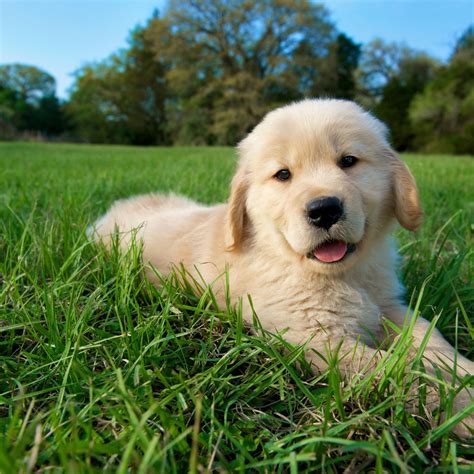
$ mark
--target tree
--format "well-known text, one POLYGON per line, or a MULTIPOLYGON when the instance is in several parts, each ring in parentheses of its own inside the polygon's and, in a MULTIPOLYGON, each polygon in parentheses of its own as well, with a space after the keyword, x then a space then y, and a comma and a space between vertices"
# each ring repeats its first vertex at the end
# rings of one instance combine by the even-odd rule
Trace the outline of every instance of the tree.
POLYGON ((335 29, 325 8, 306 0, 264 0, 260 2, 245 0, 183 0, 171 2, 164 17, 155 12, 146 25, 133 31, 128 48, 97 64, 89 64, 78 71, 67 109, 78 134, 93 142, 109 141, 119 143, 148 144, 184 143, 189 144, 234 144, 249 132, 269 109, 306 96, 332 96, 352 98, 355 92, 353 74, 358 62, 360 47, 335 29))
POLYGON ((397 149, 402 150, 413 148, 414 133, 409 118, 409 108, 415 96, 422 91, 433 78, 439 66, 438 62, 426 54, 409 48, 404 45, 395 43, 387 43, 380 39, 376 39, 364 47, 359 68, 357 72, 358 88, 358 98, 361 103, 372 110, 377 116, 389 126, 393 144, 397 149))
POLYGON ((346 99, 354 99, 356 92, 355 70, 357 69, 361 52, 361 46, 355 43, 345 34, 339 33, 334 41, 330 43, 327 56, 321 61, 320 68, 320 78, 317 85, 318 95, 335 97, 346 99))
POLYGON ((40 101, 42 97, 54 95, 56 86, 54 78, 48 73, 34 66, 15 63, 0 66, 0 83, 2 86, 16 91, 23 100, 31 104, 35 104, 40 101))
POLYGON ((464 60, 474 60, 474 24, 468 27, 460 37, 457 41, 450 59, 452 61, 456 59, 462 58, 464 60))
POLYGON ((9 129, 12 134, 14 130, 40 132, 47 135, 53 135, 61 133, 64 127, 60 102, 55 95, 55 80, 50 74, 34 66, 19 64, 8 64, 0 66, 0 118, 3 130, 9 129))
POLYGON ((116 90, 116 74, 114 68, 107 60, 99 64, 89 64, 75 72, 75 82, 72 89, 69 102, 65 106, 65 111, 72 124, 73 133, 90 142, 104 142, 113 143, 117 141, 115 137, 118 132, 118 125, 113 117, 117 116, 112 96, 116 90))
POLYGON ((138 27, 129 38, 130 47, 100 63, 87 65, 76 72, 76 80, 72 90, 70 100, 66 108, 76 133, 91 142, 105 142, 147 145, 168 143, 165 116, 166 85, 163 76, 162 65, 156 60, 142 29, 138 27))
POLYGON ((13 138, 15 134, 15 129, 13 124, 14 120, 15 112, 15 106, 17 102, 17 94, 15 90, 11 89, 0 83, 0 138, 13 138))
POLYGON ((439 151, 449 153, 474 153, 474 27, 470 26, 456 44, 449 64, 440 69, 433 81, 427 86, 423 93, 417 96, 410 108, 410 116, 416 135, 416 144, 425 151, 439 151))
POLYGON ((165 105, 167 94, 167 86, 164 76, 164 65, 155 59, 151 44, 147 38, 143 29, 139 28, 132 34, 131 47, 126 54, 123 75, 123 82, 124 88, 123 93, 120 97, 120 110, 127 115, 127 128, 131 142, 142 145, 151 144, 169 144, 167 125, 165 114, 165 105))
POLYGON ((348 37, 339 37, 325 8, 306 0, 266 0, 259 2, 236 0, 227 1, 211 0, 204 2, 197 0, 172 1, 165 17, 152 20, 145 34, 150 40, 158 61, 166 65, 165 79, 169 87, 168 117, 176 132, 172 139, 177 142, 234 144, 252 129, 266 111, 289 101, 306 96, 349 94, 352 84, 345 85, 341 80, 328 80, 328 76, 337 77, 345 68, 349 70, 358 59, 351 48, 348 55, 343 49, 349 45, 348 37), (331 54, 335 58, 329 71, 325 62, 331 54), (349 90, 340 92, 345 86, 349 90))

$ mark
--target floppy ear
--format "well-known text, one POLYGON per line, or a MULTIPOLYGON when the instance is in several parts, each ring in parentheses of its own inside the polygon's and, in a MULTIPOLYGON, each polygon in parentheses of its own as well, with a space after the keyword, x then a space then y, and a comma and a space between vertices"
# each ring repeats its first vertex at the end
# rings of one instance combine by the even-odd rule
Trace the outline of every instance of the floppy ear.
POLYGON ((244 229, 246 217, 246 200, 248 185, 245 173, 243 169, 239 169, 232 180, 231 186, 231 190, 225 224, 225 251, 233 251, 237 249, 243 240, 244 229))
POLYGON ((423 214, 421 207, 417 188, 415 180, 413 176, 406 165, 393 150, 389 150, 391 165, 393 172, 393 186, 395 209, 395 215, 401 225, 405 228, 413 232, 417 230, 420 226, 423 214))

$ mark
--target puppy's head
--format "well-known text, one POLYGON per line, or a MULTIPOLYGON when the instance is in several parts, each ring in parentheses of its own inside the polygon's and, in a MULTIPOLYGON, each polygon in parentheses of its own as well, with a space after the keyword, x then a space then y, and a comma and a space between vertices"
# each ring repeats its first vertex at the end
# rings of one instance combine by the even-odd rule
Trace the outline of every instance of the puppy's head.
POLYGON ((352 102, 337 100, 307 100, 272 111, 239 145, 240 160, 238 169, 232 183, 226 230, 226 246, 229 251, 238 249, 247 234, 256 244, 266 246, 282 255, 300 259, 318 273, 331 273, 343 271, 368 254, 378 239, 386 236, 394 217, 407 229, 414 231, 420 225, 421 213, 415 181, 408 169, 387 143, 385 125, 352 102))

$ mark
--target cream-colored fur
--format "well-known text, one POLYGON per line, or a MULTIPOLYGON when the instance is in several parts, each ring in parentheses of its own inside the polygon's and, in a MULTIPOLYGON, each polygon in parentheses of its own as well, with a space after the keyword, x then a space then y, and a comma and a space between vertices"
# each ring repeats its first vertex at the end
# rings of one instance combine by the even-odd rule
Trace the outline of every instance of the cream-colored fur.
MULTIPOLYGON (((318 354, 339 348, 341 370, 348 379, 371 368, 383 353, 368 335, 368 331, 382 340, 381 316, 385 317, 402 327, 408 310, 400 301, 401 288, 395 272, 396 255, 390 234, 396 220, 413 232, 420 225, 421 213, 415 181, 407 168, 388 144, 384 125, 352 102, 336 100, 307 100, 272 111, 239 145, 240 159, 228 203, 209 207, 174 195, 145 195, 117 202, 95 225, 97 235, 106 245, 116 227, 122 233, 121 244, 125 249, 130 243, 131 229, 138 229, 136 237, 143 241, 143 259, 162 274, 168 274, 173 266, 183 264, 190 273, 212 285, 220 303, 224 305, 226 291, 224 273, 228 270, 232 302, 242 299, 245 319, 252 322, 252 310, 248 294, 263 327, 271 331, 282 331, 287 340, 296 344, 309 342, 307 355, 317 370, 325 370, 326 364, 318 354), (309 224, 304 212, 306 202, 321 196, 336 196, 344 202, 345 217, 326 231, 309 224), (317 246, 329 238, 356 244, 356 251, 339 262, 328 264, 308 257, 317 246), (353 167, 342 169, 337 162, 348 154, 360 159, 353 167), (274 176, 281 169, 290 169, 291 179, 279 182, 274 176)), ((453 368, 455 351, 435 329, 425 351, 426 360, 453 368)), ((421 344, 427 332, 428 322, 418 317, 413 333, 415 347, 421 344)), ((474 364, 457 353, 458 375, 474 374, 474 364)), ((454 401, 458 410, 471 403, 471 394, 465 388, 454 401)), ((474 427, 474 414, 456 428, 461 436, 469 436, 469 427, 474 427)), ((149 277, 157 283, 154 272, 150 270, 149 277)))

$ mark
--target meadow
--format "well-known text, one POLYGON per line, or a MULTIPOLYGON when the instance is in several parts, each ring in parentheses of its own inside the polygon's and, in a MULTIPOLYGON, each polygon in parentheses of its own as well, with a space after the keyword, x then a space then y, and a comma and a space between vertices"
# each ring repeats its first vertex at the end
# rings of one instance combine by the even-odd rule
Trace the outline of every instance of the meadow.
MULTIPOLYGON (((232 148, 152 148, 22 143, 0 143, 0 472, 140 472, 398 472, 472 472, 473 447, 458 440, 448 431, 460 418, 449 414, 454 390, 444 386, 442 406, 448 414, 442 423, 438 413, 410 415, 403 407, 409 388, 401 379, 400 364, 406 364, 408 336, 393 343, 391 359, 375 382, 369 378, 350 385, 343 384, 336 368, 316 376, 311 373, 300 348, 288 346, 280 337, 259 331, 251 333, 235 308, 216 308, 210 291, 198 296, 169 277, 158 291, 141 278, 141 263, 136 253, 107 255, 87 240, 85 230, 117 198, 153 191, 175 191, 209 204, 225 200, 236 160, 232 148)), ((424 226, 415 236, 400 228, 396 234, 402 256, 400 270, 406 289, 406 299, 468 357, 474 358, 474 159, 467 156, 404 155, 418 182, 425 213, 424 226)))

